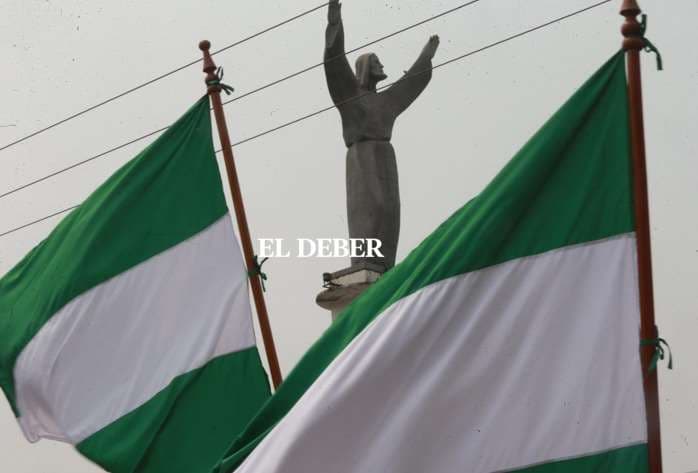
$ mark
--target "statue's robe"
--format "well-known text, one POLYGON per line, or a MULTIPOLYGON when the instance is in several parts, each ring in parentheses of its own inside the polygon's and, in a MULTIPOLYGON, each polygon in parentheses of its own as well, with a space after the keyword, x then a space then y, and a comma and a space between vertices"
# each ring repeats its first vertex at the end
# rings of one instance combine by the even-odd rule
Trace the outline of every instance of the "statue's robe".
POLYGON ((326 32, 325 63, 325 73, 330 94, 341 115, 344 141, 348 149, 346 159, 346 186, 349 234, 350 238, 378 238, 382 243, 381 251, 385 258, 352 258, 352 266, 366 261, 382 266, 387 270, 395 264, 400 225, 400 205, 398 177, 395 153, 390 141, 395 120, 425 89, 431 78, 431 59, 422 54, 401 80, 379 93, 361 86, 369 82, 363 74, 369 74, 369 55, 362 56, 357 63, 357 76, 352 70, 345 55, 343 27, 341 21, 335 25, 329 25, 326 32))

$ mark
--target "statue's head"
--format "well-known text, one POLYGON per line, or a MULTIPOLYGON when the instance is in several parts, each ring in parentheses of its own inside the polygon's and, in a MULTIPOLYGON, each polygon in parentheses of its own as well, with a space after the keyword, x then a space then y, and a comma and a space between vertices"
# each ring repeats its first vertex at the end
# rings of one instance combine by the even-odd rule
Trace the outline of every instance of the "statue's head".
POLYGON ((360 86, 365 89, 371 90, 375 89, 377 83, 387 78, 387 76, 384 72, 382 63, 374 53, 367 53, 358 57, 356 61, 356 76, 360 86))

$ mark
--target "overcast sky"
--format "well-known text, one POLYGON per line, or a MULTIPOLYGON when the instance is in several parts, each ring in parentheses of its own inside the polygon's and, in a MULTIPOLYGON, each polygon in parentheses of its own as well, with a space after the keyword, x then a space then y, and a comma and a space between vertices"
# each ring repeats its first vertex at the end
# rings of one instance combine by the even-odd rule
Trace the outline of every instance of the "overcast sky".
MULTIPOLYGON (((393 139, 399 169, 402 203, 402 225, 398 261, 443 220, 481 190, 548 117, 620 46, 620 0, 436 71, 428 89, 396 123, 393 139)), ((198 40, 211 39, 214 50, 319 4, 322 0, 231 2, 201 1, 3 0, 0 6, 0 54, 4 63, 0 93, 0 145, 199 56, 198 40)), ((660 367, 660 390, 665 473, 684 473, 698 469, 698 349, 695 338, 698 333, 698 224, 696 219, 698 107, 697 1, 693 0, 643 0, 640 4, 650 16, 648 35, 662 52, 666 71, 656 72, 652 55, 643 55, 643 65, 657 321, 677 360, 674 372, 660 367)), ((338 114, 334 110, 236 148, 238 167, 253 238, 346 237, 344 150, 338 114)), ((173 122, 205 91, 199 64, 89 114, 0 153, 0 193, 173 122)), ((442 43, 434 62, 440 62, 590 4, 594 0, 483 0, 477 4, 371 47, 380 57, 391 80, 412 64, 430 34, 439 33, 442 43)), ((329 324, 329 314, 314 304, 324 272, 341 269, 349 263, 341 259, 291 258, 268 261, 264 268, 269 275, 267 301, 283 370, 286 374, 329 324)), ((320 11, 215 57, 238 94, 322 60, 326 12, 320 11)), ((145 141, 0 200, 0 232, 80 202, 108 176, 145 146, 145 141)), ((318 69, 225 107, 234 142, 330 104, 322 70, 318 69)), ((25 441, 4 397, 0 402, 0 469, 17 473, 84 473, 100 471, 68 446, 46 440, 33 445, 25 441)), ((462 3, 457 0, 345 0, 343 9, 348 49, 462 3)), ((58 223, 56 217, 0 239, 0 275, 9 270, 58 223)))

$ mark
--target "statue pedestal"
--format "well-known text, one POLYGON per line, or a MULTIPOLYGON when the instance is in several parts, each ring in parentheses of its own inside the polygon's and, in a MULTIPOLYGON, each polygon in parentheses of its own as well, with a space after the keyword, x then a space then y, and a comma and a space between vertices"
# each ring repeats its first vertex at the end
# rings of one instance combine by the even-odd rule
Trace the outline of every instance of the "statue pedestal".
POLYGON ((324 273, 323 276, 325 290, 318 294, 316 298, 316 303, 323 308, 331 311, 332 320, 334 321, 341 311, 383 274, 384 270, 382 266, 369 263, 363 263, 332 273, 324 273))

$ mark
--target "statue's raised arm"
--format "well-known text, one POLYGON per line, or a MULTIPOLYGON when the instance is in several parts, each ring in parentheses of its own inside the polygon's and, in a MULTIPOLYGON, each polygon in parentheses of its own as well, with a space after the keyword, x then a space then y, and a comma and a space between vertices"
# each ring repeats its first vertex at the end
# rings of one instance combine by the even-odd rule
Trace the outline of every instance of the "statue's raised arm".
POLYGON ((438 34, 430 37, 418 58, 412 66, 403 76, 400 80, 396 82, 381 94, 387 96, 389 105, 393 110, 396 116, 406 110, 413 101, 424 91, 431 79, 432 73, 432 61, 440 42, 438 34))
POLYGON ((356 78, 352 70, 346 57, 344 42, 344 34, 343 25, 341 17, 341 5, 338 0, 331 0, 329 3, 328 14, 328 24, 326 30, 326 36, 324 58, 324 66, 328 87, 335 105, 354 97, 358 94, 358 86, 356 78))

